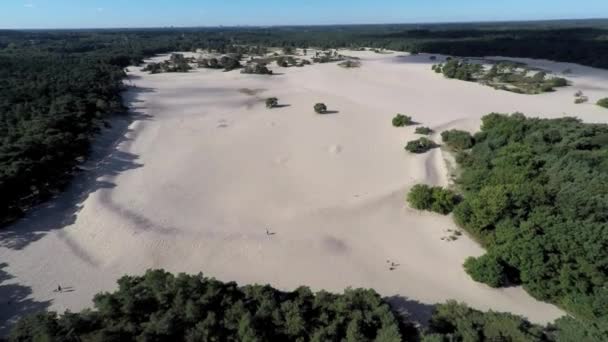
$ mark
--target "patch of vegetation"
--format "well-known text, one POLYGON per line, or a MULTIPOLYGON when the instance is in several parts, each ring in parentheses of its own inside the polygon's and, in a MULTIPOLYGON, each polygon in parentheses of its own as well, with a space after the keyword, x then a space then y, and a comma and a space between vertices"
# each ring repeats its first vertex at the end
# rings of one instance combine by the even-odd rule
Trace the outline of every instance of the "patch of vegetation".
POLYGON ((325 114, 327 111, 327 106, 323 103, 316 103, 313 108, 314 110, 317 114, 325 114))
POLYGON ((436 143, 431 140, 424 137, 420 138, 412 141, 410 141, 406 144, 405 149, 406 150, 412 153, 419 154, 425 153, 430 150, 439 146, 436 143))
POLYGON ((417 134, 425 135, 429 135, 435 132, 430 128, 428 127, 419 126, 421 127, 416 127, 415 132, 417 134))
POLYGON ((341 55, 337 52, 337 50, 332 51, 334 52, 330 51, 321 52, 323 51, 317 51, 312 59, 313 63, 326 63, 344 61, 345 57, 341 55))
POLYGON ((422 184, 416 184, 410 191, 407 196, 407 200, 411 207, 420 210, 427 210, 446 215, 450 213, 458 202, 459 198, 453 191, 439 187, 433 187, 422 184))
POLYGON ((479 63, 471 63, 462 59, 450 59, 445 64, 432 65, 432 70, 443 75, 448 78, 481 83, 492 87, 496 89, 509 91, 524 94, 537 94, 554 91, 554 88, 568 86, 569 84, 565 78, 557 77, 547 78, 547 74, 543 71, 537 71, 534 75, 528 76, 533 70, 527 67, 525 64, 506 61, 502 61, 497 63, 492 61, 484 61, 494 63, 488 71, 479 63))
POLYGON ((267 68, 268 67, 264 64, 255 63, 251 63, 242 68, 241 73, 246 74, 253 74, 268 75, 272 75, 273 71, 267 68))
POLYGON ((507 273, 505 265, 497 256, 488 253, 479 257, 470 257, 466 259, 463 266, 472 279, 478 282, 484 283, 495 288, 501 287, 507 285, 507 278, 506 273, 507 273))
POLYGON ((484 245, 488 251, 488 255, 466 261, 466 270, 476 279, 495 287, 505 284, 520 284, 536 298, 555 303, 567 310, 585 325, 598 330, 608 339, 608 306, 604 304, 608 298, 606 253, 608 240, 608 125, 583 123, 576 118, 546 119, 527 118, 520 114, 507 115, 489 114, 483 118, 481 132, 475 135, 475 145, 466 157, 459 160, 463 172, 456 182, 464 193, 464 199, 454 210, 455 220, 470 234, 484 245))
POLYGON ((240 62, 242 56, 238 54, 232 54, 228 55, 225 55, 219 58, 221 59, 213 58, 200 58, 196 61, 199 68, 222 69, 225 71, 230 71, 241 68, 242 66, 240 62))
POLYGON ((189 63, 193 62, 193 59, 184 57, 184 54, 179 54, 173 53, 168 60, 158 63, 151 62, 147 64, 142 70, 153 74, 169 72, 187 72, 192 69, 189 63))
POLYGON ((397 342, 415 338, 418 333, 411 324, 401 324, 387 303, 374 290, 348 289, 342 294, 333 294, 323 291, 315 293, 303 286, 291 292, 283 292, 268 286, 253 285, 240 287, 233 282, 225 283, 199 275, 193 276, 182 274, 175 276, 161 270, 147 271, 144 276, 125 276, 118 281, 119 287, 115 293, 100 293, 94 297, 95 310, 85 310, 79 313, 69 313, 59 316, 54 313, 41 313, 21 320, 13 329, 10 336, 11 341, 257 341, 367 341, 376 340, 397 342))
POLYGON ((576 104, 580 104, 588 102, 588 97, 584 95, 582 91, 581 92, 580 90, 575 93, 575 98, 574 103, 576 104))
POLYGON ((349 59, 345 61, 338 64, 340 67, 347 68, 359 68, 361 65, 361 61, 349 59))
POLYGON ((483 312, 469 308, 466 304, 461 304, 454 301, 450 301, 445 304, 436 305, 436 310, 431 319, 428 331, 422 342, 461 342, 502 341, 523 342, 556 341, 550 329, 531 323, 523 317, 506 313, 490 312, 483 312))
POLYGON ((596 104, 599 106, 606 108, 608 108, 608 98, 603 98, 599 100, 598 100, 596 104))
POLYGON ((265 99, 265 104, 268 109, 276 108, 274 107, 278 106, 278 98, 274 97, 273 97, 265 99))
POLYGON ((475 141, 469 132, 464 131, 460 130, 453 129, 451 130, 445 131, 441 133, 442 140, 446 145, 452 149, 457 150, 465 150, 470 148, 474 146, 475 141))
POLYGON ((411 116, 409 116, 401 114, 397 114, 392 120, 392 125, 395 127, 399 127, 410 126, 415 124, 411 116))

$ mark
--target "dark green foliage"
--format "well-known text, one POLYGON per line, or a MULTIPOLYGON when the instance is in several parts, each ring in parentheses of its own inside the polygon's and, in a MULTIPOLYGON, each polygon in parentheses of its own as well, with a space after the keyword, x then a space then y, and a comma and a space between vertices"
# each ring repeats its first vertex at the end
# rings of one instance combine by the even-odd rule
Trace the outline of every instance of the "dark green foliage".
POLYGON ((416 127, 415 132, 417 134, 425 135, 429 135, 433 133, 434 131, 428 127, 426 127, 420 126, 422 127, 416 127))
POLYGON ((414 208, 420 210, 427 210, 446 215, 450 213, 458 202, 459 198, 453 191, 439 187, 432 187, 422 184, 416 184, 410 191, 407 196, 408 203, 414 208))
POLYGON ((419 154, 424 153, 434 148, 438 147, 438 145, 431 140, 424 137, 423 137, 416 140, 410 141, 406 144, 405 149, 406 150, 412 153, 414 153, 419 154))
POLYGON ((501 287, 507 284, 507 280, 506 271, 504 265, 496 256, 490 254, 486 254, 477 258, 470 257, 465 260, 464 267, 467 273, 476 281, 484 283, 494 288, 501 287))
POLYGON ((174 276, 161 270, 156 270, 139 277, 125 276, 118 281, 119 289, 113 293, 103 293, 96 295, 94 300, 95 310, 86 310, 79 313, 69 313, 59 316, 53 313, 42 313, 21 320, 13 329, 10 337, 11 341, 246 341, 370 341, 376 339, 380 341, 395 342, 414 339, 417 331, 411 326, 402 326, 386 302, 373 290, 348 289, 342 294, 332 294, 322 291, 315 294, 305 287, 301 287, 292 292, 282 292, 271 287, 256 285, 239 287, 233 282, 225 283, 204 277, 200 274, 196 276, 181 274, 174 276))
POLYGON ((251 63, 253 64, 249 64, 242 69, 240 73, 247 74, 254 74, 267 75, 271 75, 273 74, 272 70, 269 70, 265 64, 257 63, 251 63))
POLYGON ((431 319, 427 335, 423 338, 422 342, 474 342, 493 341, 516 342, 532 342, 555 341, 549 329, 531 323, 522 317, 506 313, 488 312, 484 313, 453 301, 449 301, 445 304, 438 305, 431 319))
POLYGON ((266 107, 270 109, 276 107, 278 104, 278 100, 276 97, 266 98, 265 103, 266 107))
POLYGON ((440 67, 440 71, 444 74, 445 77, 452 79, 457 79, 467 81, 471 81, 484 70, 481 64, 476 64, 468 63, 462 60, 458 59, 453 59, 448 61, 440 67))
POLYGON ((327 111, 327 106, 323 103, 316 103, 313 108, 316 113, 321 114, 325 114, 327 111))
POLYGON ((181 54, 172 54, 168 60, 158 63, 148 63, 141 71, 146 71, 152 74, 162 73, 167 72, 187 72, 192 69, 189 63, 194 61, 190 58, 186 58, 181 54))
POLYGON ((397 114, 392 120, 392 125, 396 127, 400 127, 413 125, 414 123, 411 116, 404 115, 400 114, 397 114))
POLYGON ((449 147, 456 150, 465 150, 473 147, 474 143, 474 139, 469 132, 464 131, 460 130, 453 129, 451 130, 445 131, 441 133, 442 141, 449 147))
POLYGON ((608 98, 604 98, 602 99, 601 99, 597 101, 597 105, 605 108, 608 108, 608 98))
POLYGON ((606 334, 608 329, 608 255, 608 125, 584 124, 573 118, 547 120, 526 118, 521 114, 505 115, 491 114, 483 117, 481 132, 475 135, 476 143, 467 157, 459 159, 462 167, 462 174, 457 181, 464 194, 464 199, 454 211, 456 221, 486 247, 491 255, 467 262, 467 269, 475 278, 491 284, 504 283, 505 279, 512 283, 521 283, 534 297, 555 303, 568 310, 576 317, 606 334))

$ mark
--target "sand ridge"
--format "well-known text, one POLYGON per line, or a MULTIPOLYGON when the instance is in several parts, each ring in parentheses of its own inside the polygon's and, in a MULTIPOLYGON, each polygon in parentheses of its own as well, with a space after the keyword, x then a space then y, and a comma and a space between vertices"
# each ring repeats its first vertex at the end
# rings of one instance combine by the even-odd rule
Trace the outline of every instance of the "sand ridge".
MULTIPOLYGON (((393 128, 389 121, 398 112, 414 116, 415 120, 438 131, 454 127, 477 130, 480 117, 490 112, 520 112, 541 117, 560 117, 567 113, 591 122, 607 122, 608 111, 591 104, 574 105, 573 93, 581 88, 593 103, 607 92, 608 72, 581 66, 543 61, 527 61, 558 72, 570 67, 573 86, 552 93, 532 96, 498 91, 482 85, 447 79, 432 72, 429 56, 346 51, 361 58, 361 68, 343 69, 333 63, 295 68, 280 68, 280 75, 266 76, 200 69, 184 74, 146 74, 131 66, 128 83, 133 85, 126 95, 133 117, 114 119, 114 128, 102 136, 87 170, 64 193, 0 234, 0 259, 7 275, 0 285, 24 286, 23 300, 33 301, 29 309, 78 310, 90 306, 94 293, 114 289, 116 279, 125 274, 140 274, 150 267, 179 272, 204 273, 222 280, 244 283, 268 283, 284 290, 307 284, 313 288, 340 291, 347 286, 373 288, 397 303, 431 304, 455 298, 477 308, 511 312, 529 317, 533 322, 549 322, 563 314, 557 307, 536 301, 519 288, 495 289, 473 282, 460 266, 466 257, 480 255, 484 251, 466 236, 452 243, 440 240, 455 226, 451 218, 409 209, 404 200, 407 190, 417 182, 445 185, 450 181, 441 149, 422 155, 407 154, 402 147, 415 136, 413 128, 393 128), (315 102, 325 102, 334 114, 317 116, 312 109, 315 102), (284 107, 266 110, 263 98, 275 96, 284 107), (74 288, 70 293, 53 293, 57 284, 74 288), (387 259, 400 265, 393 270, 387 268, 387 259)), ((11 320, 23 312, 14 307, 0 310, 1 320, 11 320)))

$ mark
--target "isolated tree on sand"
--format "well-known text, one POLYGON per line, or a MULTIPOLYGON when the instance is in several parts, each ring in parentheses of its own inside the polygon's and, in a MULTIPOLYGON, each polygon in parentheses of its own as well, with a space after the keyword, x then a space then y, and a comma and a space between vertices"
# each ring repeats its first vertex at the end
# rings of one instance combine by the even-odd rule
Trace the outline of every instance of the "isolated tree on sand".
POLYGON ((272 98, 267 98, 265 101, 266 107, 269 109, 271 109, 277 106, 278 104, 278 99, 275 97, 270 97, 272 98))
POLYGON ((327 106, 323 103, 318 103, 314 105, 314 111, 319 114, 325 114, 327 111, 327 106))

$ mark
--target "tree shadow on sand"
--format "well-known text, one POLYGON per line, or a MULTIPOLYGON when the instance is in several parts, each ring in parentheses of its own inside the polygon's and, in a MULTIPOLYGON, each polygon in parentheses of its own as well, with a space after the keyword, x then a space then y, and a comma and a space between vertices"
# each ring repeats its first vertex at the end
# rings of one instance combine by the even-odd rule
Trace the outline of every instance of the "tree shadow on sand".
POLYGON ((22 218, 7 227, 0 229, 0 247, 19 250, 38 240, 51 231, 60 229, 74 223, 82 205, 89 195, 101 189, 115 188, 116 184, 109 180, 126 171, 135 169, 144 166, 137 162, 140 156, 119 150, 119 146, 129 143, 137 133, 128 126, 135 121, 151 120, 151 117, 143 112, 142 102, 139 98, 142 93, 147 93, 155 91, 149 88, 132 87, 123 94, 123 103, 131 109, 127 115, 116 115, 109 120, 111 128, 103 129, 95 140, 89 159, 83 164, 78 167, 81 171, 71 180, 69 184, 60 194, 33 208, 22 218))
POLYGON ((409 299, 409 298, 396 295, 397 296, 386 297, 385 299, 394 311, 406 320, 415 323, 418 327, 427 328, 434 311, 435 311, 435 305, 425 304, 415 300, 409 299))
POLYGON ((33 291, 29 287, 14 283, 6 284, 14 277, 5 270, 8 266, 8 263, 0 263, 0 337, 8 335, 11 327, 21 318, 30 314, 45 310, 51 305, 50 301, 40 302, 33 300, 29 298, 33 291))

